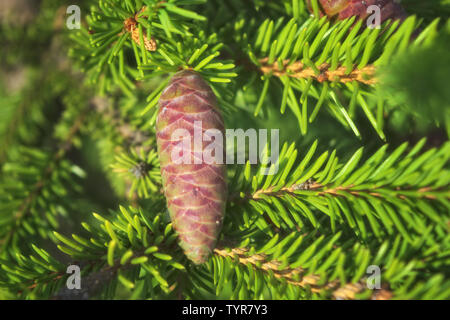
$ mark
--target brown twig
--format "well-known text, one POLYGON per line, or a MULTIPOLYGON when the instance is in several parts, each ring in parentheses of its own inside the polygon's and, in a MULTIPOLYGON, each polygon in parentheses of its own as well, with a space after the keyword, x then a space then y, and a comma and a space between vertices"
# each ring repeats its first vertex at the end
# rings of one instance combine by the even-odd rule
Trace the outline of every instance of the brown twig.
MULTIPOLYGON (((140 14, 146 9, 146 5, 133 17, 128 18, 124 22, 124 28, 126 31, 131 33, 132 40, 138 45, 141 45, 140 34, 138 26, 138 21, 137 23, 138 15, 140 14)), ((151 51, 156 51, 157 49, 157 45, 156 40, 154 37, 148 38, 145 30, 143 27, 143 44, 146 50, 151 51)))
POLYGON ((277 61, 271 64, 267 63, 270 59, 266 57, 258 61, 261 63, 260 70, 265 74, 271 74, 279 77, 286 76, 301 79, 312 78, 320 82, 330 81, 331 82, 335 81, 344 83, 356 81, 369 85, 374 85, 377 81, 375 77, 375 67, 372 65, 368 65, 360 69, 356 68, 347 73, 347 67, 341 66, 334 70, 330 70, 330 64, 324 63, 317 67, 319 72, 310 67, 306 66, 303 62, 299 61, 293 63, 289 65, 290 60, 284 60, 280 69, 277 61))
MULTIPOLYGON (((383 196, 375 190, 383 188, 381 186, 375 187, 372 189, 367 189, 351 190, 355 185, 341 186, 331 188, 327 188, 327 186, 319 184, 311 180, 306 184, 295 184, 289 187, 284 187, 277 191, 273 191, 273 187, 257 190, 255 193, 247 195, 244 199, 251 199, 255 200, 260 199, 262 195, 278 197, 282 197, 287 194, 295 196, 295 190, 317 190, 317 195, 322 196, 326 194, 330 194, 334 196, 342 196, 338 193, 341 191, 349 193, 355 196, 359 196, 362 194, 368 194, 372 196, 379 198, 383 196)), ((434 200, 437 197, 430 193, 437 191, 429 187, 417 189, 417 192, 421 193, 424 198, 430 199, 434 200)), ((403 190, 399 188, 396 188, 396 191, 411 191, 409 190, 403 190)), ((396 195, 400 198, 405 198, 405 196, 400 194, 401 195, 396 195)))

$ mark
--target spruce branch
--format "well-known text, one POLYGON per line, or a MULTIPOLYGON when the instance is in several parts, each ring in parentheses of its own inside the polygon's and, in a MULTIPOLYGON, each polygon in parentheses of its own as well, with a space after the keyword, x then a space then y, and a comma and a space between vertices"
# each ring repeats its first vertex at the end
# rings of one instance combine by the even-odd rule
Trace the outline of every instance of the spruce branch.
MULTIPOLYGON (((267 260, 267 256, 263 254, 248 254, 249 249, 243 248, 233 248, 229 250, 217 248, 213 251, 218 255, 225 258, 229 257, 233 259, 238 259, 239 263, 243 265, 251 264, 253 268, 261 270, 272 275, 276 278, 286 282, 292 285, 301 287, 314 293, 319 293, 325 291, 332 291, 331 295, 334 299, 343 300, 352 300, 356 299, 357 294, 362 293, 366 288, 365 279, 362 280, 355 284, 349 283, 339 287, 339 280, 335 280, 331 282, 323 284, 318 284, 321 282, 319 276, 311 274, 307 274, 307 271, 300 267, 294 268, 280 268, 281 262, 274 260, 267 260)), ((387 300, 392 297, 392 293, 386 289, 377 290, 371 295, 371 299, 376 300, 387 300)))
MULTIPOLYGON (((385 22, 380 29, 365 28, 362 21, 355 23, 355 17, 331 24, 325 17, 321 19, 310 19, 300 22, 292 19, 285 23, 283 18, 276 20, 267 19, 260 25, 253 21, 235 31, 244 32, 245 36, 238 38, 248 57, 262 76, 263 89, 254 110, 254 115, 258 115, 267 97, 271 94, 273 84, 282 85, 282 98, 280 102, 280 110, 283 114, 288 106, 298 119, 300 128, 303 135, 307 134, 307 123, 315 120, 322 106, 328 106, 335 117, 359 137, 360 133, 355 123, 355 107, 360 107, 381 139, 386 139, 382 126, 383 122, 383 109, 390 106, 385 103, 385 98, 377 93, 377 74, 380 67, 389 65, 395 55, 403 52, 409 47, 426 47, 428 42, 437 41, 436 36, 437 20, 430 24, 414 39, 412 35, 419 25, 413 16, 402 22, 385 22), (316 104, 312 112, 308 106, 311 98, 316 104), (374 117, 373 110, 382 106, 381 111, 377 110, 378 115, 374 117)), ((257 85, 258 81, 252 81, 253 86, 257 85)), ((254 72, 253 67, 245 70, 254 72)))
MULTIPOLYGON (((223 44, 217 41, 217 35, 213 34, 208 36, 197 27, 192 21, 204 21, 205 18, 194 12, 182 7, 184 1, 148 1, 146 6, 139 7, 142 1, 132 1, 128 4, 115 0, 109 0, 94 10, 88 21, 90 32, 83 30, 72 36, 77 45, 71 52, 71 56, 82 61, 90 83, 97 83, 100 79, 99 86, 101 92, 111 91, 110 84, 107 79, 112 76, 124 94, 129 97, 133 96, 132 92, 137 86, 129 79, 142 80, 175 72, 181 69, 191 68, 203 74, 208 80, 219 83, 230 82, 230 78, 235 77, 235 73, 230 71, 234 66, 231 61, 218 62, 216 59, 220 54, 223 44), (127 56, 134 56, 135 64, 129 64, 127 56), (192 37, 198 33, 198 37, 192 37)), ((154 98, 149 105, 147 111, 155 105, 154 98)), ((156 99, 160 92, 156 91, 156 99)))
POLYGON ((333 70, 330 70, 331 64, 324 63, 315 68, 306 66, 304 63, 298 61, 294 63, 290 64, 288 60, 284 60, 282 63, 283 68, 279 69, 279 63, 275 62, 271 65, 267 63, 270 58, 264 58, 259 60, 261 65, 260 69, 265 74, 269 74, 280 78, 284 76, 300 79, 306 79, 311 78, 319 82, 340 82, 344 83, 356 81, 364 84, 371 85, 375 84, 376 80, 374 76, 375 72, 375 67, 372 65, 365 66, 364 68, 352 70, 349 74, 347 68, 343 66, 337 68, 333 70))
MULTIPOLYGON (((236 174, 234 179, 242 188, 239 197, 231 196, 233 209, 243 205, 253 209, 243 212, 247 227, 252 221, 261 223, 259 227, 264 231, 267 224, 260 219, 267 218, 278 228, 287 230, 305 226, 304 218, 314 227, 324 226, 322 221, 320 224, 315 212, 323 212, 330 221, 331 230, 335 231, 338 223, 343 223, 364 239, 368 239, 369 233, 380 239, 383 234, 392 234, 395 227, 408 241, 423 233, 419 226, 426 220, 442 230, 446 230, 448 217, 437 215, 438 208, 448 208, 448 173, 445 168, 448 163, 448 143, 440 149, 431 149, 422 154, 419 153, 426 141, 422 140, 405 155, 407 147, 406 143, 397 148, 391 155, 386 156, 386 146, 380 149, 364 163, 359 166, 359 162, 362 156, 362 149, 358 150, 346 163, 340 164, 335 151, 322 153, 314 162, 312 159, 318 144, 314 143, 301 162, 295 167, 297 151, 292 144, 283 146, 278 163, 280 170, 276 175, 266 177, 257 171, 253 174, 248 162, 244 173, 236 174)), ((273 163, 269 171, 276 167, 273 163)))
POLYGON ((129 100, 123 98, 116 103, 104 98, 97 97, 92 100, 95 112, 87 125, 92 132, 95 128, 99 131, 94 132, 92 136, 100 156, 100 161, 105 174, 119 197, 125 196, 137 200, 137 195, 144 197, 154 190, 159 183, 159 164, 154 150, 154 134, 147 128, 148 122, 148 117, 138 116, 145 103, 142 99, 135 99, 129 100), (131 173, 139 163, 146 166, 141 177, 135 176, 131 173))
MULTIPOLYGON (((311 17, 306 2, 313 3, 318 16, 318 0, 243 1, 239 0, 90 0, 82 3, 82 29, 64 32, 64 13, 68 1, 44 0, 18 20, 21 26, 5 23, 3 10, 0 14, 0 39, 4 45, 0 57, 7 70, 26 70, 27 84, 11 94, 10 72, 2 73, 5 90, 0 88, 0 139, 4 149, 0 150, 0 296, 28 299, 278 299, 448 299, 450 295, 450 192, 450 144, 440 135, 438 142, 422 139, 416 144, 411 142, 449 125, 445 83, 449 25, 443 0, 427 3, 416 0, 404 0, 405 10, 418 16, 383 23, 380 29, 370 29, 355 17, 344 20, 311 17), (280 128, 282 138, 295 139, 295 143, 282 142, 276 163, 227 165, 229 195, 223 225, 216 248, 206 262, 195 266, 183 254, 162 194, 159 163, 155 147, 155 123, 161 94, 175 72, 192 69, 209 83, 225 116, 227 128, 280 128), (82 289, 73 291, 66 287, 68 263, 81 267, 82 289), (379 268, 381 288, 370 291, 370 267, 379 268), (64 58, 65 47, 60 44, 67 39, 75 67, 64 58), (381 146, 376 135, 390 144, 381 146), (95 208, 99 213, 83 216, 95 208), (84 79, 75 69, 83 70, 84 79)), ((272 146, 267 145, 261 155, 267 161, 272 146)))
POLYGON ((116 162, 111 166, 114 172, 127 177, 130 182, 128 196, 131 197, 136 193, 139 198, 149 197, 152 192, 154 193, 159 191, 161 182, 159 163, 157 154, 155 150, 150 150, 146 156, 144 153, 142 148, 139 155, 135 150, 131 150, 130 154, 122 153, 116 156, 116 162))
MULTIPOLYGON (((171 224, 166 225, 161 218, 161 214, 155 214, 152 219, 148 213, 144 213, 141 208, 137 209, 132 207, 127 208, 120 206, 120 215, 116 215, 112 221, 95 213, 94 216, 101 224, 95 227, 83 222, 83 226, 92 236, 89 240, 80 236, 72 235, 72 239, 55 232, 55 235, 59 242, 58 247, 61 251, 71 256, 73 260, 91 264, 97 269, 111 268, 118 276, 120 283, 130 290, 142 290, 141 284, 151 285, 152 290, 159 290, 161 295, 167 295, 176 294, 175 288, 177 287, 176 281, 179 272, 185 272, 185 267, 179 262, 184 262, 185 258, 174 242, 176 237, 171 228, 171 224), (156 283, 152 283, 151 279, 156 279, 156 283)), ((155 213, 162 208, 159 200, 152 200, 149 206, 155 213)), ((148 291, 134 294, 141 294, 147 298, 148 291)))
MULTIPOLYGON (((8 231, 1 236, 0 243, 3 252, 13 239, 16 246, 17 244, 18 230, 28 230, 25 232, 34 233, 30 224, 31 220, 27 222, 28 218, 36 213, 45 215, 52 225, 56 224, 54 218, 50 218, 49 212, 41 212, 49 210, 46 205, 42 205, 41 197, 49 197, 49 192, 54 184, 61 185, 61 179, 57 176, 64 171, 72 171, 72 175, 83 176, 83 170, 72 165, 64 158, 66 154, 73 145, 74 139, 82 125, 86 115, 86 110, 81 109, 76 105, 76 118, 69 117, 68 121, 72 121, 68 130, 65 134, 58 147, 51 156, 39 150, 24 147, 22 148, 20 157, 22 161, 18 163, 6 163, 3 167, 3 173, 7 174, 2 180, 1 189, 6 197, 10 196, 16 200, 16 204, 14 208, 6 208, 2 210, 2 215, 11 215, 11 209, 14 214, 8 219, 9 225, 8 231), (22 175, 28 176, 28 180, 33 181, 32 186, 14 186, 10 183, 22 175), (33 160, 40 165, 33 167, 28 167, 27 161, 33 160)), ((53 196, 57 198, 61 197, 63 193, 61 191, 57 193, 53 192, 53 196)), ((58 212, 53 208, 51 213, 55 214, 58 212)), ((72 110, 65 111, 70 114, 72 110)))

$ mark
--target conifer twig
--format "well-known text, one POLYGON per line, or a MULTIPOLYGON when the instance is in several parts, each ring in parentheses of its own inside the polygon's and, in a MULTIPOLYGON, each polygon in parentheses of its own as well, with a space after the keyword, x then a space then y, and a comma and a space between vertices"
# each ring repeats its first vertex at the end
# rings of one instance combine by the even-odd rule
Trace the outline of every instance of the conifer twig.
POLYGON ((33 190, 23 201, 18 210, 14 215, 15 219, 15 223, 12 229, 8 232, 4 238, 0 240, 1 249, 3 249, 10 240, 20 225, 20 223, 30 212, 29 207, 39 195, 43 189, 46 183, 51 176, 55 169, 57 162, 62 159, 67 152, 72 147, 73 139, 81 127, 86 116, 86 112, 81 112, 77 119, 74 122, 72 126, 69 130, 68 136, 63 142, 55 153, 53 158, 51 162, 53 165, 48 166, 43 174, 42 178, 36 183, 33 190))
MULTIPOLYGON (((305 275, 306 270, 300 267, 294 268, 288 268, 280 269, 281 263, 276 260, 267 260, 267 256, 263 254, 256 254, 248 255, 248 249, 244 248, 234 248, 229 251, 225 249, 215 248, 214 253, 220 256, 225 257, 237 258, 239 262, 244 265, 250 264, 263 272, 270 272, 278 279, 283 280, 292 285, 304 288, 309 288, 311 292, 318 293, 324 290, 331 290, 333 298, 340 300, 355 300, 357 294, 363 292, 366 287, 363 279, 356 283, 348 283, 339 287, 339 280, 334 280, 320 286, 320 277, 317 275, 305 275)), ((371 299, 376 300, 387 300, 392 297, 392 293, 386 289, 380 289, 371 294, 371 299)))
POLYGON ((375 67, 372 65, 368 65, 360 69, 356 68, 347 73, 347 67, 341 66, 334 70, 330 70, 331 65, 327 63, 324 63, 317 67, 317 70, 305 65, 303 62, 299 61, 289 64, 290 60, 284 60, 282 69, 279 68, 278 61, 271 64, 268 63, 269 59, 267 57, 260 60, 261 65, 260 70, 265 74, 271 74, 280 77, 285 75, 290 77, 299 79, 312 78, 320 82, 330 81, 331 82, 335 81, 344 83, 356 81, 369 85, 374 85, 377 81, 374 75, 375 73, 375 67))
MULTIPOLYGON (((299 185, 293 185, 289 187, 284 187, 277 191, 272 191, 273 187, 263 190, 262 189, 258 190, 254 193, 247 196, 247 199, 253 199, 255 200, 261 198, 261 195, 273 196, 277 197, 281 197, 286 194, 295 195, 295 190, 315 190, 319 191, 318 195, 331 194, 335 196, 339 196, 339 191, 344 191, 356 196, 362 193, 365 193, 375 197, 382 197, 381 194, 376 192, 377 189, 381 189, 383 187, 381 186, 370 189, 364 189, 352 190, 353 185, 335 187, 333 188, 327 188, 327 186, 322 185, 315 182, 310 181, 307 185, 303 184, 299 185)), ((431 193, 434 191, 440 191, 434 189, 430 187, 423 187, 417 190, 423 197, 432 200, 436 199, 436 196, 431 193)), ((407 190, 397 187, 393 190, 401 193, 401 191, 410 191, 412 190, 407 190)), ((397 196, 400 198, 405 198, 401 194, 397 196)))
MULTIPOLYGON (((142 43, 140 37, 140 33, 137 20, 139 15, 140 14, 146 9, 146 5, 133 17, 128 18, 124 22, 124 27, 126 31, 131 33, 132 39, 138 46, 142 43)), ((153 37, 148 38, 146 34, 142 30, 143 36, 142 34, 143 40, 143 44, 146 50, 151 51, 155 51, 157 50, 157 46, 155 38, 153 37)))

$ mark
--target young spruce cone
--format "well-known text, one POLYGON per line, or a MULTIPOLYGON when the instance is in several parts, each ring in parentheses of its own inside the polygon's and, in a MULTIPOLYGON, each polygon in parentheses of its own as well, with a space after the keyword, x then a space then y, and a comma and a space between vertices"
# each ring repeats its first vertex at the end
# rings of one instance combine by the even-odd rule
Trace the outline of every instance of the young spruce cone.
MULTIPOLYGON (((406 14, 401 5, 392 0, 318 0, 321 8, 321 15, 326 15, 330 17, 333 17, 337 15, 338 20, 342 20, 354 16, 358 16, 359 19, 365 19, 371 14, 367 12, 367 8, 372 5, 380 7, 381 23, 389 19, 405 19, 406 14)), ((307 0, 308 7, 311 13, 312 11, 311 0, 307 0)))
MULTIPOLYGON (((209 164, 202 159, 202 155, 194 146, 194 132, 202 132, 202 136, 206 135, 204 130, 215 129, 221 132, 224 141, 224 124, 217 105, 216 97, 207 83, 195 71, 186 70, 176 73, 160 97, 156 125, 156 134, 163 186, 172 223, 179 237, 180 245, 188 258, 198 265, 205 262, 214 248, 221 228, 225 210, 227 190, 224 162, 209 164), (189 157, 192 163, 175 163, 172 153, 182 154, 179 150, 182 141, 190 141, 189 157), (173 134, 176 129, 184 129, 188 132, 187 139, 173 134), (202 161, 194 161, 195 157, 202 161), (201 131, 198 128, 201 123, 201 131)), ((211 141, 204 141, 201 136, 200 144, 203 150, 215 140, 211 137, 211 141)), ((223 143, 218 144, 223 153, 223 143)))

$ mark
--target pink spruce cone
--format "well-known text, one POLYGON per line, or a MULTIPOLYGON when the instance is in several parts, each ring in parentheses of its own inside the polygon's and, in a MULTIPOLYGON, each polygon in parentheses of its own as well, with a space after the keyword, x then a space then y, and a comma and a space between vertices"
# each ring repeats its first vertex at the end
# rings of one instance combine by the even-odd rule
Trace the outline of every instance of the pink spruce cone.
MULTIPOLYGON (((189 150, 191 164, 177 164, 172 157, 172 151, 183 142, 183 137, 172 137, 173 132, 178 129, 185 129, 189 132, 192 149, 194 149, 194 121, 201 121, 201 132, 210 129, 216 129, 220 131, 225 142, 223 119, 218 109, 216 97, 209 86, 197 72, 185 70, 175 74, 161 96, 159 102, 159 108, 156 124, 156 134, 163 186, 168 208, 173 225, 178 235, 180 244, 188 258, 196 264, 200 264, 206 261, 213 250, 221 228, 225 210, 227 190, 225 165, 220 163, 207 164, 204 160, 199 164, 195 164, 194 157, 202 159, 198 150, 189 150)), ((202 141, 202 150, 214 141, 214 137, 211 141, 202 141)), ((219 147, 223 152, 223 143, 219 147)))

